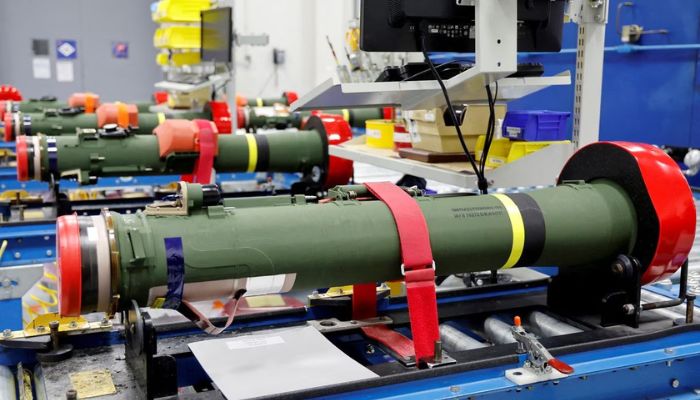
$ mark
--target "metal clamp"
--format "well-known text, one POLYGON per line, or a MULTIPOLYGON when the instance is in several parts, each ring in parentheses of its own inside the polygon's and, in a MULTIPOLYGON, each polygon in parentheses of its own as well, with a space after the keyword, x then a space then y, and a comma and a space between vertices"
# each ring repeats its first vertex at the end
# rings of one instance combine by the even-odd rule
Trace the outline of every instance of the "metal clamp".
POLYGON ((552 356, 549 352, 537 339, 534 335, 529 333, 522 327, 520 317, 516 316, 514 319, 514 324, 511 328, 511 332, 517 344, 517 354, 527 354, 527 358, 524 363, 522 368, 506 371, 506 377, 510 380, 518 384, 525 384, 566 377, 574 372, 573 368, 564 362, 552 356))

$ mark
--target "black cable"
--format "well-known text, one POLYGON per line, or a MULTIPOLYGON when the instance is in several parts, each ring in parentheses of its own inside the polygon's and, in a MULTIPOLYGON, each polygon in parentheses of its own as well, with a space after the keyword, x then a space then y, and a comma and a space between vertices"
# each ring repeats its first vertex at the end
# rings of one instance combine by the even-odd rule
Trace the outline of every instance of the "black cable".
POLYGON ((472 167, 477 178, 478 187, 483 194, 487 191, 488 183, 478 167, 466 144, 462 133, 460 124, 453 107, 446 88, 438 72, 432 62, 429 58, 426 50, 425 35, 421 34, 421 50, 426 62, 430 68, 441 89, 447 105, 449 112, 448 114, 456 130, 462 148, 468 160, 472 167))
POLYGON ((489 119, 483 148, 480 160, 480 166, 482 175, 485 175, 485 169, 489 151, 496 133, 496 120, 495 109, 498 93, 498 83, 495 81, 495 91, 493 95, 489 84, 485 87, 487 95, 489 110, 489 119))
MULTIPOLYGON (((412 75, 406 78, 401 80, 402 82, 409 81, 427 72, 431 72, 430 68, 428 68, 412 75)), ((438 65, 434 68, 439 69, 440 69, 447 65, 452 64, 458 62, 456 60, 452 60, 438 65)))

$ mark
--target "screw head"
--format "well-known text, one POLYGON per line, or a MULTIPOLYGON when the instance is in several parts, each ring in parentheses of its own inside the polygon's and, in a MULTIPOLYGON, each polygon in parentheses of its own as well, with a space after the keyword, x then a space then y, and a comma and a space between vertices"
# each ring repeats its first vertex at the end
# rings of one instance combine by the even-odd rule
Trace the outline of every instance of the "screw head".
POLYGON ((664 348, 664 352, 667 354, 672 354, 674 353, 674 349, 670 348, 666 348, 665 350, 664 348))
POLYGON ((78 325, 76 321, 72 321, 69 323, 69 327, 72 328, 76 328, 77 326, 78 325))
POLYGON ((4 329, 2 332, 2 336, 5 337, 11 337, 12 335, 12 330, 10 329, 4 329))
POLYGON ((365 350, 366 354, 371 355, 375 353, 375 349, 373 345, 371 344, 367 344, 365 348, 365 350))
POLYGON ((612 272, 617 275, 621 275, 624 271, 624 266, 621 261, 616 261, 612 263, 611 268, 612 272))
POLYGON ((672 379, 671 382, 671 386, 674 388, 678 388, 680 385, 680 381, 677 379, 672 379))
POLYGON ((19 252, 15 252, 13 256, 14 256, 15 259, 20 259, 21 257, 21 253, 19 252))
POLYGON ((0 280, 0 287, 4 288, 8 288, 12 285, 12 281, 8 278, 4 278, 1 282, 0 280))
POLYGON ((461 390, 459 386, 450 386, 449 390, 453 393, 457 393, 461 390))
POLYGON ((46 327, 44 325, 40 325, 36 327, 36 330, 39 332, 41 332, 45 331, 46 327))
POLYGON ((53 256, 53 251, 51 250, 47 250, 46 252, 46 256, 49 257, 53 256))
POLYGON ((635 310, 635 308, 633 304, 628 304, 630 303, 623 305, 622 309, 623 313, 627 315, 631 315, 634 314, 635 310))

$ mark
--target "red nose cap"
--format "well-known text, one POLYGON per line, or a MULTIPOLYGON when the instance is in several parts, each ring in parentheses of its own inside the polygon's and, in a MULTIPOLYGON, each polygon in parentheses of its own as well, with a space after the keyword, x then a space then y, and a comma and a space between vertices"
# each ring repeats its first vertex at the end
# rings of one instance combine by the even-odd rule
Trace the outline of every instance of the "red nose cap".
POLYGON ((238 129, 242 129, 246 128, 247 123, 244 109, 240 106, 237 106, 237 127, 238 129))
POLYGON ((29 181, 29 167, 27 136, 19 136, 16 140, 16 165, 17 177, 19 181, 29 181))
POLYGON ((81 311, 82 278, 81 269, 81 257, 80 234, 77 215, 70 215, 62 216, 57 219, 57 251, 59 311, 61 316, 79 316, 81 311))
POLYGON ((13 128, 12 119, 12 113, 7 112, 9 113, 5 113, 3 121, 4 123, 4 141, 6 142, 10 142, 14 140, 13 128))
POLYGON ((641 281, 643 285, 667 278, 675 272, 687 259, 693 244, 696 230, 696 213, 694 199, 687 180, 675 162, 664 152, 656 147, 646 144, 623 142, 597 142, 578 150, 567 163, 560 174, 559 182, 575 180, 589 181, 602 178, 612 180, 623 188, 628 193, 636 209, 638 231, 645 233, 637 235, 632 255, 638 258, 645 268, 641 281))
MULTIPOLYGON (((325 128, 329 145, 337 145, 352 139, 352 130, 349 124, 342 117, 337 115, 319 114, 325 128)), ((343 185, 348 183, 352 177, 353 173, 353 161, 333 156, 329 156, 328 171, 325 186, 329 188, 338 185, 343 185)))
POLYGON ((286 91, 288 92, 284 92, 283 97, 286 98, 287 102, 287 105, 291 105, 293 103, 298 100, 299 96, 298 96, 297 92, 291 91, 286 91))

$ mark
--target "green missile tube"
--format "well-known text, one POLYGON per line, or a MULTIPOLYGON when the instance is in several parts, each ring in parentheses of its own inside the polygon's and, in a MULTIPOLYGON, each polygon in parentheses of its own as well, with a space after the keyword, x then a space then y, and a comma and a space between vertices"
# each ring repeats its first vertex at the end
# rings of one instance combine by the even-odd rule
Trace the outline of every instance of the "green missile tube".
MULTIPOLYGON (((134 135, 118 129, 82 132, 73 135, 49 136, 41 134, 33 137, 21 136, 17 139, 17 167, 18 179, 22 181, 33 180, 52 182, 62 179, 75 179, 82 184, 94 183, 97 177, 182 174, 191 173, 200 155, 197 147, 199 128, 193 121, 179 120, 167 120, 150 135, 134 135)), ((216 136, 218 153, 214 159, 213 168, 219 172, 299 172, 316 180, 312 182, 320 185, 331 177, 334 185, 339 182, 347 183, 352 174, 352 168, 339 174, 337 166, 333 169, 329 168, 328 145, 328 135, 343 129, 336 126, 343 121, 322 122, 318 117, 308 123, 307 130, 256 135, 250 134, 241 135, 221 134, 216 136)), ((346 140, 351 137, 350 128, 344 127, 346 140)))
POLYGON ((247 106, 254 107, 264 107, 277 105, 281 105, 288 106, 298 99, 298 94, 292 91, 288 91, 283 93, 280 97, 266 98, 256 97, 252 97, 248 98, 243 96, 236 96, 236 104, 243 107, 247 106))
MULTIPOLYGON (((109 212, 93 217, 60 216, 57 229, 60 313, 70 315, 127 307, 132 299, 149 306, 156 298, 166 296, 169 272, 179 271, 183 274, 185 299, 230 295, 233 287, 259 286, 262 281, 271 282, 266 293, 401 279, 400 242, 393 217, 385 203, 377 200, 356 201, 370 194, 361 187, 337 188, 330 193, 335 201, 319 204, 304 204, 304 197, 287 198, 286 205, 268 199, 269 206, 257 206, 232 200, 219 201, 218 192, 207 186, 181 184, 179 199, 169 203, 157 203, 136 214, 124 215, 109 212)), ((650 146, 621 143, 598 143, 580 150, 563 169, 558 186, 521 194, 470 196, 414 196, 426 220, 437 275, 526 266, 553 266, 570 269, 595 263, 612 263, 620 253, 638 258, 643 269, 642 283, 646 284, 670 275, 686 260, 695 236, 695 212, 692 194, 678 167, 661 151, 650 146)))
MULTIPOLYGON (((11 113, 17 112, 28 113, 41 113, 50 109, 54 110, 81 107, 88 113, 93 113, 98 106, 100 101, 99 96, 91 93, 75 93, 66 101, 59 101, 55 96, 46 96, 36 99, 32 99, 21 101, 0 101, 0 119, 4 118, 4 113, 8 112, 11 113), (90 97, 86 105, 86 98, 90 97)), ((136 105, 138 112, 149 112, 150 108, 155 105, 155 101, 136 101, 129 103, 136 105)))
POLYGON ((162 122, 169 119, 206 119, 214 121, 219 131, 223 133, 231 133, 231 122, 227 104, 222 102, 212 102, 201 111, 182 111, 149 113, 151 112, 139 112, 135 104, 109 103, 100 106, 95 113, 84 113, 77 109, 55 110, 48 110, 41 113, 9 113, 4 116, 4 126, 0 128, 3 132, 5 141, 12 141, 20 135, 32 136, 41 133, 52 136, 68 134, 75 134, 77 129, 99 129, 111 124, 116 124, 123 128, 129 128, 136 134, 150 134, 162 122))
POLYGON ((314 113, 321 113, 329 115, 336 115, 340 116, 354 128, 364 128, 367 120, 384 118, 384 110, 380 108, 333 109, 320 111, 289 112, 285 109, 280 110, 273 107, 237 107, 238 124, 238 128, 250 131, 254 131, 258 129, 277 129, 298 128, 302 125, 304 120, 314 113))

